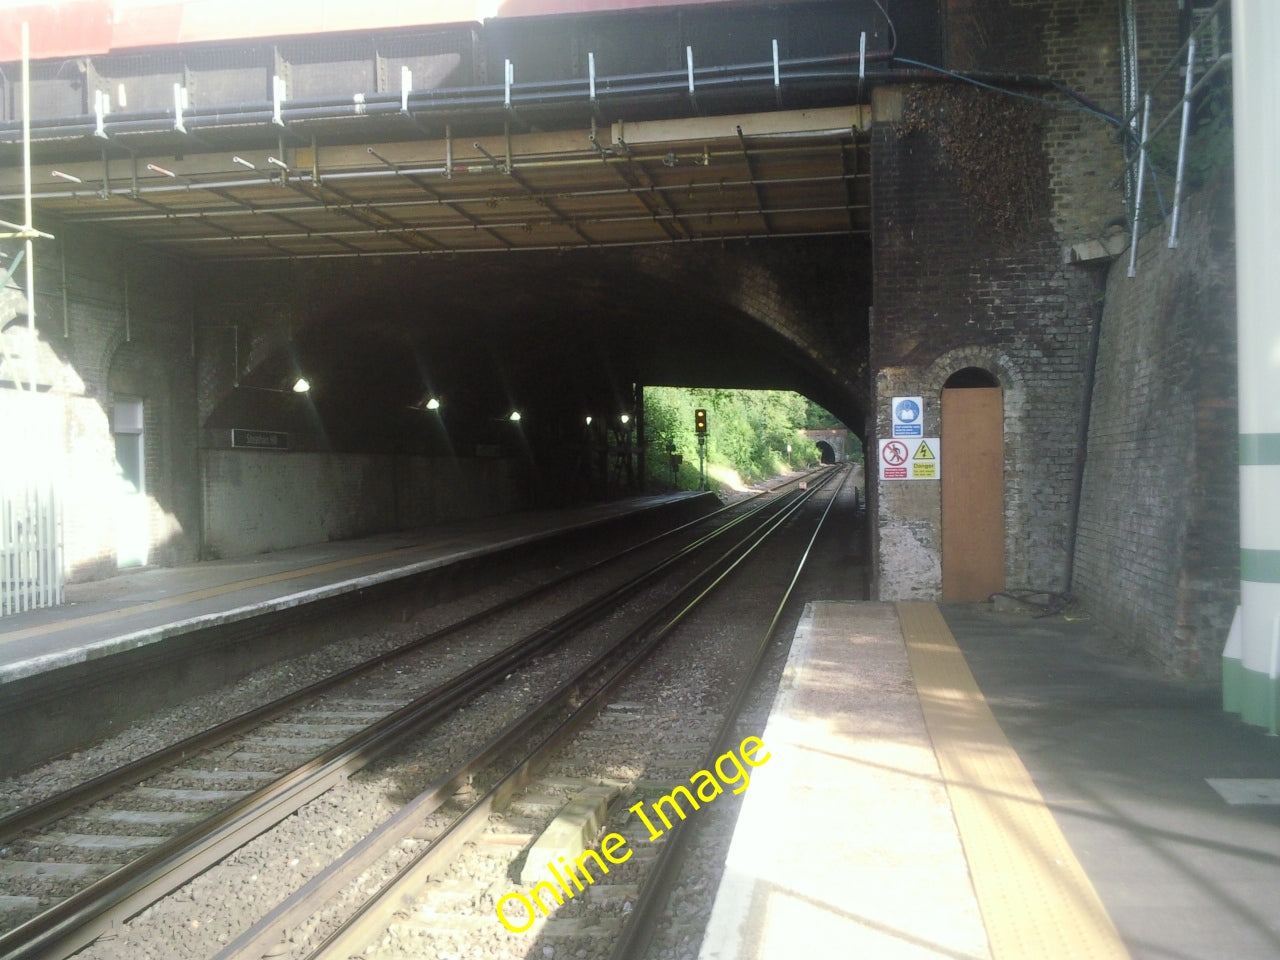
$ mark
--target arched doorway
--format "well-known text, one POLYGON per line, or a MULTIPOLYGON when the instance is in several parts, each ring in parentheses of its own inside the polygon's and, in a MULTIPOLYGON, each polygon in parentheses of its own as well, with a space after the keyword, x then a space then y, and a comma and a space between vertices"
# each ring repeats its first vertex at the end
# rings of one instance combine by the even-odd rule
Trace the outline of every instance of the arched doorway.
POLYGON ((941 400, 942 563, 942 600, 947 601, 982 601, 1004 589, 1004 509, 1003 392, 997 379, 986 370, 970 366, 955 373, 944 383, 941 400))
POLYGON ((821 464, 828 465, 836 463, 836 453, 834 448, 831 443, 825 440, 820 440, 815 443, 819 453, 821 464))

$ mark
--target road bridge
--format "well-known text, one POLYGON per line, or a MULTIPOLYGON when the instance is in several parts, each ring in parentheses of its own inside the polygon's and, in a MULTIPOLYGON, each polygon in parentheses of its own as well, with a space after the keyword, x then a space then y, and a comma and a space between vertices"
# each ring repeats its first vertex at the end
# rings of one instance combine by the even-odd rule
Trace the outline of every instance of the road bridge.
MULTIPOLYGON (((1153 0, 1131 3, 1145 43, 1126 48, 1112 11, 1038 0, 1006 16, 975 0, 647 3, 441 4, 427 17, 392 4, 352 13, 336 3, 289 14, 192 0, 168 4, 64 3, 5 10, 0 28, 0 218, 23 224, 23 99, 29 95, 34 226, 55 238, 34 241, 34 322, 22 289, 4 298, 2 399, 55 440, 70 575, 90 579, 125 565, 228 556, 599 494, 609 476, 591 451, 646 440, 635 414, 647 384, 795 389, 827 407, 866 445, 876 597, 974 599, 1016 587, 1081 593, 1175 674, 1212 675, 1234 601, 1236 545, 1184 532, 1234 528, 1234 501, 1215 463, 1230 456, 1231 330, 1219 310, 1233 263, 1217 243, 1222 182, 1209 178, 1189 204, 1183 248, 1202 249, 1207 260, 1167 251, 1154 231, 1140 247, 1143 295, 1121 275, 1134 185, 1114 131, 1131 104, 1130 77, 1155 73, 1176 51, 1186 29, 1153 0), (903 477, 877 471, 880 442, 931 440, 935 462, 903 477), (1154 417, 1184 428, 1114 449, 1111 439, 1154 417), (1155 528, 1116 522, 1109 505, 1136 496, 1155 528), (16 26, 31 23, 31 81, 23 83, 16 26), (1185 342, 1160 331, 1159 302, 1175 310, 1185 342), (1167 345, 1132 361, 1116 359, 1145 335, 1167 345), (893 413, 899 398, 918 400, 918 419, 904 424, 893 413)), ((14 267, 22 245, 8 239, 4 259, 14 267)))

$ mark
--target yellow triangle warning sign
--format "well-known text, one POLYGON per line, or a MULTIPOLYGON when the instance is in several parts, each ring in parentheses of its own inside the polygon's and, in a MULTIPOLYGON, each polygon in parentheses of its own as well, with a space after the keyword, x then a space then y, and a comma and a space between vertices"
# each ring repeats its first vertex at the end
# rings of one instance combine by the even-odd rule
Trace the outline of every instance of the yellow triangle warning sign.
POLYGON ((913 460, 932 460, 936 459, 933 452, 926 441, 922 440, 916 450, 913 456, 913 460))

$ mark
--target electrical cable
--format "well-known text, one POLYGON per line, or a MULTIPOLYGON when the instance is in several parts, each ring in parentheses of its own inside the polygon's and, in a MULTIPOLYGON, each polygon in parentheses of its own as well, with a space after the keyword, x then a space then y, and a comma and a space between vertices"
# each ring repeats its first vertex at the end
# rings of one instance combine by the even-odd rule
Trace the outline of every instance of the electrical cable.
POLYGON ((1120 129, 1127 129, 1120 119, 1096 106, 1091 104, 1081 96, 1053 81, 1044 81, 1063 94, 1071 97, 1076 103, 1065 103, 999 86, 957 71, 916 60, 902 57, 894 57, 897 62, 933 71, 990 91, 1060 109, 1074 110, 1095 116, 1120 129))
MULTIPOLYGON (((894 57, 895 62, 929 70, 1003 95, 1044 105, 1057 109, 1073 110, 1094 116, 1113 126, 1136 147, 1141 147, 1141 137, 1119 118, 1091 102, 1081 94, 1052 79, 1042 80, 1061 94, 1070 98, 1075 103, 1065 103, 999 86, 957 71, 905 57, 894 57)), ((1160 184, 1160 177, 1153 164, 1148 166, 1162 219, 1167 216, 1167 209, 1160 184)))
POLYGON ((994 601, 996 597, 1004 597, 1023 604, 1037 611, 1034 617, 1041 618, 1060 614, 1075 603, 1075 597, 1068 593, 1041 590, 1009 588, 1009 589, 991 594, 988 598, 988 602, 994 601), (1044 596, 1044 600, 1032 599, 1044 596))
POLYGON ((896 53, 897 39, 896 28, 890 16, 880 0, 872 0, 885 20, 888 27, 890 43, 889 46, 889 57, 892 59, 896 53))

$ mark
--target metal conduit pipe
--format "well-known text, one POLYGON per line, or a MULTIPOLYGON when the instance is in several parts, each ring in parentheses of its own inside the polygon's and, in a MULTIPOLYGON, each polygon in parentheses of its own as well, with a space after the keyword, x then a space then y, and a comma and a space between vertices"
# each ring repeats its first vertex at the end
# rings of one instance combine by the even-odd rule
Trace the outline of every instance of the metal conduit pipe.
MULTIPOLYGON (((592 103, 585 81, 576 80, 542 82, 514 92, 508 109, 504 87, 493 86, 410 92, 408 100, 415 112, 484 111, 495 117, 507 116, 510 110, 592 103), (458 95, 461 90, 473 95, 458 95)), ((401 95, 369 93, 358 103, 352 98, 328 98, 306 101, 285 101, 280 114, 285 123, 401 114, 401 95)), ((237 126, 275 124, 274 105, 268 103, 243 106, 194 108, 182 114, 186 129, 220 129, 237 126)), ((623 78, 596 78, 597 102, 602 91, 612 99, 664 95, 684 95, 687 91, 687 74, 664 73, 623 78)), ((719 89, 754 84, 771 93, 775 87, 771 63, 767 71, 742 73, 753 65, 695 69, 695 81, 704 71, 703 88, 719 89)), ((826 69, 790 73, 787 81, 847 84, 856 74, 852 67, 860 62, 856 54, 843 54, 784 63, 792 63, 828 65, 826 69)), ((140 114, 112 115, 109 134, 170 133, 173 127, 173 114, 150 111, 140 114)), ((97 118, 88 114, 81 118, 60 118, 33 125, 32 136, 38 140, 75 139, 95 134, 97 118)), ((896 67, 867 72, 865 79, 872 82, 945 79, 936 70, 896 67)), ((1052 81, 1033 75, 972 75, 988 83, 1026 84, 1053 87, 1052 81)), ((16 143, 20 137, 14 122, 0 123, 0 143, 16 143)), ((870 51, 864 61, 883 62, 892 59, 886 51, 870 51)))
MULTIPOLYGON (((297 214, 312 208, 302 203, 272 207, 256 206, 242 206, 208 210, 119 214, 79 217, 74 220, 77 224, 96 223, 121 223, 160 220, 205 220, 243 216, 248 213, 264 216, 297 214)), ((568 193, 557 192, 556 199, 585 199, 603 195, 641 194, 679 190, 687 193, 691 188, 688 184, 656 186, 652 188, 626 188, 608 191, 580 191, 568 193)), ((467 197, 446 199, 427 197, 423 199, 378 202, 378 209, 431 206, 445 207, 485 202, 489 198, 467 197)), ((815 183, 838 179, 850 180, 864 178, 866 174, 847 174, 839 177, 819 178, 794 178, 784 181, 759 181, 759 185, 815 183)), ((323 208, 331 213, 366 209, 369 205, 365 200, 336 204, 328 204, 323 208)), ((721 189, 722 184, 693 184, 697 190, 721 189)), ((214 241, 225 237, 187 238, 184 242, 214 241)), ((725 181, 723 187, 748 186, 751 182, 725 181)), ((851 204, 846 209, 866 209, 865 205, 851 204)), ((653 214, 636 217, 646 221, 654 219, 653 214)), ((159 244, 179 241, 159 239, 152 242, 159 244)), ((465 229, 475 229, 470 224, 465 229)))
MULTIPOLYGON (((474 232, 476 227, 468 222, 426 226, 409 224, 361 229, 283 231, 266 233, 178 238, 163 238, 151 241, 154 246, 180 246, 196 244, 256 241, 266 242, 293 239, 334 239, 359 236, 394 235, 421 233, 474 232)), ((693 219, 707 220, 726 217, 761 216, 758 211, 749 208, 717 211, 700 211, 689 214, 640 214, 599 217, 575 217, 573 222, 579 225, 647 223, 693 219)), ((869 209, 868 205, 850 204, 832 204, 816 206, 767 209, 765 215, 843 212, 869 209)), ((513 229, 560 225, 564 220, 554 217, 541 217, 499 222, 485 222, 483 227, 490 230, 513 229)))
MULTIPOLYGON (((79 189, 70 188, 34 193, 36 200, 63 199, 91 196, 134 196, 203 190, 244 189, 274 177, 245 175, 234 180, 199 181, 180 176, 155 183, 134 185, 130 176, 128 186, 112 187, 105 191, 87 184, 79 189)), ((406 167, 379 167, 361 171, 336 171, 322 174, 321 181, 356 181, 375 178, 455 175, 479 169, 496 169, 490 160, 477 162, 454 162, 454 166, 406 167)), ((594 150, 581 152, 577 156, 527 160, 516 158, 521 171, 629 162, 627 157, 603 157, 594 150)), ((568 198, 721 188, 722 182, 609 188, 592 191, 556 190, 556 196, 568 198)), ((835 179, 867 179, 868 173, 762 181, 748 180, 724 181, 723 186, 826 182, 835 179)), ((436 198, 428 196, 420 200, 380 203, 379 206, 416 206, 487 202, 487 196, 436 198)), ((123 214, 114 217, 77 217, 77 222, 138 219, 163 219, 184 215, 179 213, 123 214)), ((715 160, 741 158, 740 150, 695 153, 699 163, 705 157, 715 160)), ((777 156, 797 152, 802 148, 767 147, 752 151, 754 156, 777 156)), ((274 208, 254 207, 255 212, 287 212, 306 208, 298 204, 274 208)), ((332 209, 364 207, 366 202, 330 205, 332 209)), ((21 199, 22 194, 0 194, 0 202, 21 199)), ((195 211, 194 216, 209 215, 195 211)))
MULTIPOLYGON (((627 187, 589 191, 557 190, 551 193, 552 198, 565 200, 675 192, 685 193, 743 187, 814 184, 841 180, 846 181, 866 179, 868 174, 850 174, 776 180, 729 180, 703 183, 655 185, 651 187, 627 187)), ((211 210, 169 211, 78 216, 73 219, 77 223, 117 223, 162 220, 205 219, 246 215, 280 215, 303 212, 316 205, 299 202, 274 206, 242 205, 211 210)), ((375 204, 379 209, 393 209, 401 207, 448 207, 460 205, 488 203, 492 196, 439 197, 425 195, 421 198, 391 201, 380 201, 375 204)), ((218 183, 130 188, 113 188, 108 196, 129 196, 177 191, 187 193, 200 188, 215 191, 250 186, 242 181, 232 184, 218 183)), ((66 191, 33 195, 35 200, 98 197, 99 191, 88 190, 77 192, 66 191)), ((337 212, 368 209, 370 200, 323 204, 324 209, 337 212)), ((0 202, 13 198, 0 195, 0 202)), ((544 196, 535 192, 529 196, 544 196)))
MULTIPOLYGON (((309 254, 284 253, 261 255, 210 257, 207 262, 253 262, 377 258, 397 256, 421 256, 450 258, 466 254, 489 254, 508 251, 509 247, 496 246, 488 248, 409 249, 399 250, 321 253, 309 254)), ((650 240, 597 242, 571 245, 559 244, 523 245, 518 248, 521 253, 536 252, 560 253, 571 247, 584 247, 588 249, 617 249, 650 246, 667 246, 680 244, 746 242, 760 239, 761 234, 726 234, 709 237, 692 237, 650 240)), ((788 239, 805 239, 836 236, 840 237, 869 235, 869 230, 843 230, 813 231, 781 234, 788 239)))
MULTIPOLYGON (((556 191, 555 199, 579 199, 668 192, 687 192, 751 186, 771 186, 807 184, 864 179, 869 175, 852 173, 831 176, 752 181, 719 181, 711 183, 657 185, 650 187, 629 187, 582 191, 556 191)), ((158 220, 204 219, 240 216, 250 212, 256 215, 292 214, 311 209, 305 204, 292 204, 272 207, 259 206, 187 211, 139 213, 77 217, 75 223, 111 223, 158 220)), ((492 198, 475 196, 471 197, 441 198, 427 196, 422 199, 378 202, 378 209, 393 209, 399 207, 448 206, 483 203, 492 198)), ((365 200, 325 205, 326 211, 366 210, 369 205, 365 200)), ((647 214, 636 217, 642 220, 653 220, 655 215, 647 214)), ((188 238, 194 240, 218 240, 224 237, 188 238)), ((863 205, 853 204, 847 209, 863 209, 863 205)), ((161 239, 155 243, 174 242, 161 239)))
MULTIPOLYGON (((331 97, 284 102, 281 114, 285 121, 400 113, 402 104, 400 93, 361 93, 362 102, 356 103, 352 97, 331 97)), ((408 100, 411 109, 490 109, 497 113, 506 111, 505 87, 495 85, 466 88, 448 88, 447 92, 428 90, 410 92, 408 100)), ((787 80, 848 80, 853 64, 889 61, 890 51, 868 51, 863 60, 851 53, 781 62, 790 71, 787 80), (827 67, 819 70, 796 69, 808 67, 827 67)), ((597 99, 601 92, 615 96, 682 93, 687 89, 687 73, 680 71, 596 79, 597 99)), ((532 83, 512 92, 511 108, 530 108, 569 102, 589 102, 589 81, 575 79, 532 83)), ((242 106, 195 107, 182 113, 186 127, 271 123, 274 119, 273 103, 242 106)), ((694 79, 714 89, 756 83, 772 91, 774 79, 772 62, 696 68, 694 79)), ((110 132, 171 132, 174 115, 159 111, 111 115, 110 132)), ((91 134, 97 129, 97 117, 87 114, 81 118, 56 118, 50 122, 33 124, 32 136, 40 140, 91 134)), ((17 124, 10 122, 0 124, 0 142, 12 142, 17 124)))
MULTIPOLYGON (((514 97, 509 110, 500 98, 475 103, 451 101, 433 103, 434 112, 420 107, 410 113, 416 116, 428 112, 447 115, 466 110, 496 119, 508 116, 511 110, 517 111, 578 104, 586 106, 592 103, 579 91, 559 97, 514 97)), ((401 114, 398 99, 394 104, 374 105, 347 100, 339 106, 319 107, 301 107, 288 103, 282 107, 281 116, 285 124, 348 119, 390 118, 401 114)), ((240 126, 274 126, 275 114, 270 106, 255 105, 232 112, 217 110, 202 114, 188 113, 183 116, 186 131, 193 133, 228 129, 240 126)), ((173 133, 173 115, 138 119, 130 115, 114 115, 105 128, 108 136, 133 136, 173 133)), ((96 119, 88 118, 58 125, 34 125, 32 135, 34 141, 77 140, 96 135, 96 119)), ((664 84, 646 88, 631 88, 608 99, 619 100, 687 94, 685 85, 664 84)), ((876 72, 867 76, 867 81, 939 80, 935 72, 912 69, 876 72)), ((851 72, 826 72, 794 79, 833 84, 842 88, 856 75, 851 72)), ((723 85, 713 81, 708 85, 740 87, 752 82, 771 95, 774 89, 771 75, 736 79, 723 85)), ((0 143, 18 143, 21 137, 7 125, 0 125, 0 143)), ((605 98, 600 95, 598 83, 597 102, 605 98)))
MULTIPOLYGON (((410 107, 474 106, 473 100, 504 102, 503 85, 473 85, 409 91, 408 100, 410 107)), ((682 70, 596 77, 596 89, 624 94, 631 91, 661 92, 686 89, 688 75, 682 70)), ((705 79, 708 83, 751 80, 773 84, 773 61, 760 61, 740 64, 696 67, 694 80, 705 79)), ((513 104, 519 99, 533 104, 542 96, 560 92, 578 99, 589 90, 589 79, 572 78, 529 82, 512 90, 513 104)), ((183 111, 184 122, 268 116, 272 114, 271 102, 250 105, 192 106, 183 111)), ((779 61, 779 68, 788 72, 807 67, 857 65, 859 54, 847 53, 817 57, 795 58, 779 61)), ((284 111, 313 109, 347 111, 354 107, 353 95, 285 100, 284 111)), ((81 129, 96 122, 92 113, 34 120, 32 133, 60 129, 81 129)), ((109 115, 113 128, 122 123, 153 121, 162 124, 165 131, 171 130, 174 114, 167 110, 147 110, 109 115)), ((390 112, 399 113, 403 104, 401 92, 362 92, 362 105, 370 110, 390 108, 390 112)), ((789 73, 784 79, 834 79, 845 75, 845 71, 805 71, 789 73)), ((885 62, 893 57, 888 49, 866 52, 866 62, 885 62)), ((0 135, 21 127, 19 121, 0 122, 0 135)))

